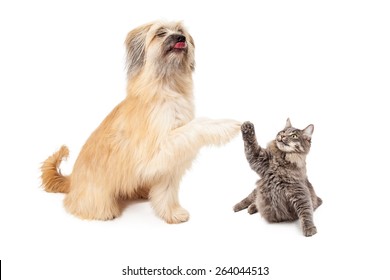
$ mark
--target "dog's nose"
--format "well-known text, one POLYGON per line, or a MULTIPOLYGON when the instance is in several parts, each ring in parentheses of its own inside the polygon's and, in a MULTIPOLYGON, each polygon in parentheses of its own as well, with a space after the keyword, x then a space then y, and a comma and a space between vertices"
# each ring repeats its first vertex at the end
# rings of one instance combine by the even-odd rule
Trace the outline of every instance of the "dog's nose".
POLYGON ((175 34, 170 36, 172 36, 172 40, 173 39, 177 42, 186 42, 186 37, 183 35, 175 34))

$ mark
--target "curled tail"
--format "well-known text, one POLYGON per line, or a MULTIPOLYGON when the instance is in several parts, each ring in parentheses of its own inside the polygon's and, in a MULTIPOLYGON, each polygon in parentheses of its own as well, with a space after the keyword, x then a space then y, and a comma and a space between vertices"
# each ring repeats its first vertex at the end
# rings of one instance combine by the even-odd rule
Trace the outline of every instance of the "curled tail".
POLYGON ((69 151, 66 146, 62 146, 59 151, 55 152, 54 154, 44 161, 41 167, 41 173, 42 185, 47 192, 62 193, 68 193, 70 186, 70 180, 69 176, 63 176, 59 170, 59 166, 63 158, 68 157, 69 151))

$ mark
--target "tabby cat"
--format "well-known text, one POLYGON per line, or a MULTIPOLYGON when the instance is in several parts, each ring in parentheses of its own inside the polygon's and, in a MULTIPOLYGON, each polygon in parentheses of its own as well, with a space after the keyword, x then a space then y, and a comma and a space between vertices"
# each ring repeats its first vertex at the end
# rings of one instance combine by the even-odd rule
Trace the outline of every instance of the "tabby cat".
POLYGON ((253 214, 259 211, 264 218, 269 222, 274 222, 291 221, 299 219, 305 236, 311 236, 318 233, 313 221, 313 211, 322 204, 322 200, 317 196, 306 174, 306 157, 310 149, 312 133, 314 129, 314 125, 309 125, 305 129, 301 130, 292 127, 290 120, 287 118, 285 128, 277 134, 276 139, 270 142, 265 150, 258 145, 253 124, 249 122, 243 123, 241 129, 244 142, 245 154, 250 166, 261 178, 256 184, 256 188, 244 199, 233 207, 235 212, 248 208, 248 213, 253 214))

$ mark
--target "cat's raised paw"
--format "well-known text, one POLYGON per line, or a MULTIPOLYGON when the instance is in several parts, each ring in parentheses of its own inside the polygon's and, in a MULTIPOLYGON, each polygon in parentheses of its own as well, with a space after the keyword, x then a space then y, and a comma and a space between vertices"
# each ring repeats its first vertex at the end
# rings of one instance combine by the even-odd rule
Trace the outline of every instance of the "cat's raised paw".
POLYGON ((241 126, 241 130, 244 138, 254 136, 255 133, 254 126, 251 122, 247 121, 248 122, 244 122, 241 126))
POLYGON ((304 235, 307 237, 309 237, 315 235, 317 232, 317 230, 315 226, 312 227, 304 229, 303 230, 304 235))

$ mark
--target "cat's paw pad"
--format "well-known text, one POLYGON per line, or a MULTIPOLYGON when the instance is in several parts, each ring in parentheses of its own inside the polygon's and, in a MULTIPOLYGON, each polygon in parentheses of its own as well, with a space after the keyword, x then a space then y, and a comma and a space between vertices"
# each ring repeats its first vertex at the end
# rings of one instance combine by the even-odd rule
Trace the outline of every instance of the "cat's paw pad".
POLYGON ((309 237, 315 235, 317 232, 317 230, 315 226, 314 226, 307 228, 303 229, 303 232, 306 237, 309 237))
POLYGON ((255 133, 254 129, 254 125, 251 122, 247 121, 248 122, 244 122, 241 126, 241 129, 243 136, 253 136, 255 133))

